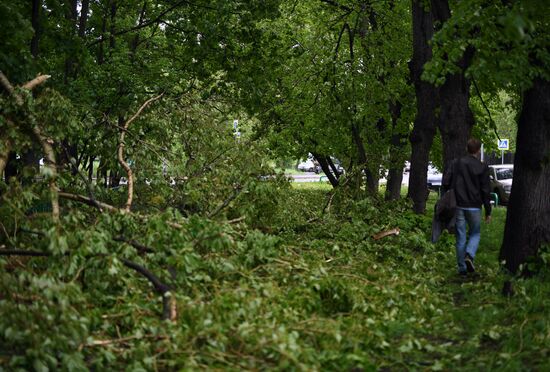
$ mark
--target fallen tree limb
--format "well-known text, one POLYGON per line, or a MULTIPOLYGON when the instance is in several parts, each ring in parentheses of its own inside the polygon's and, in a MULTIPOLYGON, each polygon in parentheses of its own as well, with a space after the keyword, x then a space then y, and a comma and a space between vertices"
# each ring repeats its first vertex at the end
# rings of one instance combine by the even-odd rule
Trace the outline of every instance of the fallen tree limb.
POLYGON ((125 211, 111 205, 98 201, 82 195, 69 193, 65 192, 60 192, 59 197, 70 200, 75 201, 94 207, 98 208, 100 211, 105 210, 113 212, 118 211, 124 212, 125 211))
POLYGON ((130 124, 134 121, 149 104, 161 98, 165 93, 161 93, 160 95, 151 98, 142 104, 142 105, 138 110, 131 118, 126 121, 121 130, 119 139, 118 152, 118 160, 120 164, 124 169, 126 171, 128 184, 128 195, 126 203, 123 209, 127 212, 130 212, 131 207, 133 200, 133 186, 134 182, 133 173, 128 163, 124 159, 125 136, 130 124))
POLYGON ((230 196, 214 210, 208 214, 208 218, 212 218, 218 214, 224 209, 239 195, 243 188, 239 186, 235 187, 234 188, 234 189, 230 196))
POLYGON ((131 261, 125 259, 121 259, 124 265, 134 270, 146 278, 153 286, 156 292, 162 295, 163 303, 163 308, 162 319, 167 320, 175 321, 177 317, 177 311, 176 302, 175 298, 171 295, 169 286, 165 284, 157 277, 151 272, 142 266, 138 264, 131 261))
MULTIPOLYGON (((163 306, 162 319, 167 319, 173 321, 175 321, 177 317, 177 306, 175 298, 170 294, 170 286, 162 282, 159 278, 146 268, 132 261, 122 258, 119 260, 127 267, 132 269, 144 277, 153 285, 155 292, 161 294, 163 299, 163 306)), ((49 252, 43 252, 31 250, 7 249, 0 249, 0 256, 21 256, 44 257, 50 257, 53 255, 49 252)))
POLYGON ((8 249, 0 249, 0 256, 24 256, 39 257, 43 257, 50 256, 52 255, 48 252, 43 252, 30 250, 8 249))
POLYGON ((138 252, 142 254, 147 253, 154 253, 155 251, 151 248, 131 239, 127 239, 122 236, 118 236, 113 238, 114 241, 127 243, 128 244, 135 248, 138 252))
POLYGON ((399 235, 400 231, 400 229, 399 228, 395 228, 393 229, 392 229, 380 232, 374 235, 373 234, 373 239, 376 240, 382 239, 383 238, 387 236, 394 235, 399 235))
POLYGON ((30 81, 22 85, 21 88, 28 89, 26 90, 31 90, 43 83, 51 77, 51 75, 40 75, 30 81))
POLYGON ((94 340, 87 344, 80 346, 85 347, 104 346, 121 343, 126 343, 133 340, 140 339, 168 339, 168 336, 156 335, 140 335, 138 336, 130 336, 117 339, 107 340, 94 340))

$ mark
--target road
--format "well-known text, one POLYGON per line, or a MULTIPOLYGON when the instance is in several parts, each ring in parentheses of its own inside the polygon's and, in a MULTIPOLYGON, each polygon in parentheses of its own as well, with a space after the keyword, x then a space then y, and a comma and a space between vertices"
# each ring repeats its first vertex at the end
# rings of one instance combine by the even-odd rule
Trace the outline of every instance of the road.
MULTIPOLYGON (((323 173, 317 174, 313 172, 301 172, 303 173, 287 175, 295 182, 320 182, 322 177, 322 181, 326 181, 328 182, 327 178, 323 173)), ((409 179, 409 172, 403 174, 402 185, 408 185, 409 179)), ((379 181, 381 185, 386 183, 386 180, 387 179, 383 178, 379 181)))

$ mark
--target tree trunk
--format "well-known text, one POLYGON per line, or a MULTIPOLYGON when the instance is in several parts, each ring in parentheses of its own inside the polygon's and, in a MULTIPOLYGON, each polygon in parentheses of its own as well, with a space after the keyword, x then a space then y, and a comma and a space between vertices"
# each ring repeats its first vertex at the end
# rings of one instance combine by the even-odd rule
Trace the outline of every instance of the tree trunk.
POLYGON ((322 156, 316 153, 313 153, 313 155, 321 167, 321 168, 327 177, 333 188, 337 187, 339 184, 339 180, 337 176, 331 172, 330 166, 328 161, 327 160, 328 157, 322 156))
MULTIPOLYGON (((32 5, 31 24, 34 31, 31 41, 30 48, 31 54, 35 62, 39 55, 39 45, 41 33, 41 17, 40 19, 42 4, 42 0, 32 0, 32 5)), ((31 168, 35 171, 33 173, 39 173, 39 161, 41 157, 40 150, 35 149, 31 148, 24 153, 22 157, 25 167, 31 168)), ((23 181, 25 184, 32 181, 32 179, 26 179, 23 181)))
POLYGON ((400 102, 390 104, 390 110, 392 114, 392 135, 390 145, 390 167, 387 181, 385 199, 388 200, 397 200, 400 198, 403 175, 403 160, 402 155, 404 144, 403 142, 406 136, 398 132, 397 126, 397 122, 401 114, 401 108, 402 106, 400 102))
MULTIPOLYGON (((470 90, 470 81, 465 77, 464 72, 470 64, 475 50, 470 46, 456 65, 460 68, 460 72, 451 75, 447 75, 445 82, 439 89, 439 101, 440 107, 439 114, 439 128, 442 139, 443 149, 443 162, 446 172, 446 167, 450 164, 452 160, 467 155, 466 145, 474 123, 474 118, 469 106, 470 90)), ((451 12, 447 1, 440 0, 432 3, 434 19, 441 25, 451 17, 451 12)))
POLYGON ((31 40, 30 51, 31 49, 31 54, 35 59, 38 55, 39 51, 40 27, 40 20, 41 0, 32 0, 32 7, 31 24, 34 31, 33 36, 31 40))
POLYGON ((364 144, 361 137, 358 126, 354 123, 352 123, 352 134, 353 140, 356 146, 360 167, 364 171, 366 178, 366 182, 367 190, 371 195, 375 195, 378 190, 378 178, 375 178, 370 170, 367 165, 367 158, 365 149, 364 144))
POLYGON ((82 0, 81 11, 80 19, 79 22, 78 33, 79 37, 84 38, 85 38, 87 24, 89 9, 89 0, 82 0))
POLYGON ((512 191, 509 202, 503 242, 500 253, 500 261, 505 260, 505 267, 513 273, 517 272, 520 265, 525 263, 528 258, 536 255, 540 246, 550 242, 550 82, 539 78, 534 81, 533 87, 524 94, 522 111, 519 119, 512 191))
POLYGON ((427 169, 429 161, 429 154, 436 130, 436 119, 435 110, 437 106, 438 94, 438 89, 431 84, 421 80, 422 72, 425 64, 432 56, 431 46, 429 44, 434 34, 433 14, 429 11, 425 11, 422 0, 412 0, 413 26, 413 56, 410 66, 412 80, 415 85, 417 112, 410 140, 412 149, 408 196, 412 199, 414 212, 419 214, 425 212, 426 202, 429 192, 427 186, 427 169))

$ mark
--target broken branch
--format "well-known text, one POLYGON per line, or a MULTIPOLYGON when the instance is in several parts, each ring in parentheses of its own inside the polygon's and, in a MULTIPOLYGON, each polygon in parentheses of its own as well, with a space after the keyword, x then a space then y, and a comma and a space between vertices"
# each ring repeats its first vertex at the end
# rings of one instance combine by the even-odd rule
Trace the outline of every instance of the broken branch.
POLYGON ((126 212, 130 212, 131 207, 133 200, 133 185, 134 181, 133 177, 133 173, 128 163, 124 160, 125 136, 130 124, 134 121, 149 104, 161 98, 165 93, 161 93, 160 95, 151 98, 144 103, 142 105, 134 115, 128 120, 126 122, 121 130, 119 141, 118 152, 118 160, 121 166, 123 167, 127 174, 128 188, 128 195, 126 203, 124 209, 126 212))
POLYGON ((23 88, 28 90, 32 90, 33 89, 39 85, 43 83, 51 77, 51 75, 40 75, 35 78, 21 86, 23 88))
POLYGON ((98 208, 101 212, 102 209, 107 210, 112 212, 115 211, 119 211, 119 209, 113 206, 90 198, 82 195, 63 192, 59 192, 59 197, 66 199, 75 201, 91 206, 98 208))
POLYGON ((383 238, 387 236, 394 235, 399 235, 400 231, 400 229, 399 228, 396 228, 381 232, 380 232, 374 235, 373 234, 373 239, 376 240, 382 239, 383 238))

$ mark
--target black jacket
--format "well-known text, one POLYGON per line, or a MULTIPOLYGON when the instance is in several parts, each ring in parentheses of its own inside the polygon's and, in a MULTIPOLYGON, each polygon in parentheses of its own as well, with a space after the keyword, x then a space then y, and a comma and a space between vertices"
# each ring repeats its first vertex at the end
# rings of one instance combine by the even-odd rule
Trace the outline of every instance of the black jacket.
POLYGON ((443 187, 446 191, 452 187, 455 191, 456 199, 458 207, 469 208, 480 208, 484 204, 486 217, 491 214, 489 173, 488 166, 479 161, 474 155, 468 155, 453 161, 447 173, 443 178, 443 187))

